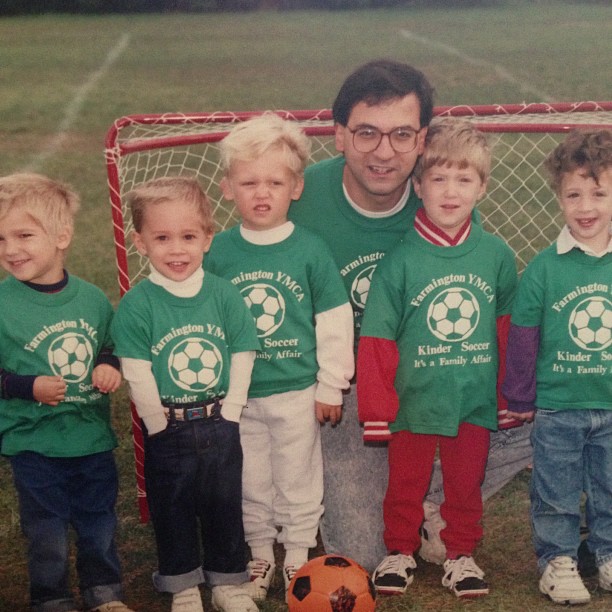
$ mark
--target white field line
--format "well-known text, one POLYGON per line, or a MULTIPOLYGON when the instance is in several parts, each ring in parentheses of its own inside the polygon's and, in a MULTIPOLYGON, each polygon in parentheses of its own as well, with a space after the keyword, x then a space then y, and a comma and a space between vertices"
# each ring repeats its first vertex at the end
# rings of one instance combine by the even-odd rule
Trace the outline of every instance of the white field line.
POLYGON ((76 120, 89 94, 99 81, 123 52, 129 44, 130 36, 126 32, 110 50, 101 66, 92 73, 78 90, 75 95, 65 108, 63 118, 52 138, 46 144, 33 158, 25 170, 35 172, 43 165, 45 161, 60 149, 67 137, 68 132, 76 120))
POLYGON ((554 98, 549 94, 534 87, 528 83, 517 78, 502 66, 477 58, 468 55, 456 48, 429 38, 422 37, 408 30, 403 29, 399 31, 402 37, 413 40, 427 46, 436 48, 449 55, 455 56, 464 62, 480 68, 491 69, 502 79, 517 86, 524 93, 536 96, 537 100, 531 100, 529 101, 553 102, 554 98))

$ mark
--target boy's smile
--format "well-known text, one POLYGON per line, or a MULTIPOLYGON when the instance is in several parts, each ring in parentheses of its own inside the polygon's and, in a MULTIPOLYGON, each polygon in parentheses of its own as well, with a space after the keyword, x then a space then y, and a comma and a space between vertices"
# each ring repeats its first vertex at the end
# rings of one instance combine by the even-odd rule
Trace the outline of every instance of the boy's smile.
POLYGON ((567 224, 573 237, 579 242, 590 248, 596 253, 602 253, 607 247, 610 240, 610 226, 612 219, 612 169, 608 169, 599 175, 599 185, 580 168, 568 173, 563 176, 558 196, 560 206, 567 224))
POLYGON ((63 276, 64 257, 65 251, 69 246, 71 235, 70 231, 63 232, 58 236, 51 235, 27 212, 17 209, 12 209, 0 220, 0 263, 6 271, 20 281, 47 285, 56 283, 62 280, 63 276))
POLYGON ((144 216, 144 222, 140 232, 134 232, 133 239, 139 253, 148 257, 153 268, 168 279, 178 282, 188 279, 202 264, 204 253, 208 251, 213 235, 204 230, 202 219, 193 205, 179 200, 163 202, 149 206, 144 216))
POLYGON ((414 181, 415 192, 422 199, 426 215, 433 223, 447 234, 454 238, 471 214, 474 207, 479 198, 484 194, 486 187, 475 168, 471 165, 461 169, 456 163, 449 165, 436 165, 424 171, 420 182, 414 181))

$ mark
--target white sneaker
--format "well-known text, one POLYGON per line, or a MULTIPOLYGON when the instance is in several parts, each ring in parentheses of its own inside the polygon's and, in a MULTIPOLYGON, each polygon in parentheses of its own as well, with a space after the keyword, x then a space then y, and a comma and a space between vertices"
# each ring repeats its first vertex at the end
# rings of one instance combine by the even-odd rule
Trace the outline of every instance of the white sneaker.
POLYGON ((484 580, 484 572, 480 569, 471 556, 461 556, 456 559, 448 559, 444 561, 444 575, 442 579, 442 585, 450 589, 458 598, 472 598, 487 595, 489 592, 488 584, 484 580))
POLYGON ((612 591, 612 560, 607 562, 598 568, 599 586, 603 589, 608 591, 612 591))
POLYGON ((203 612, 203 605, 199 587, 195 586, 174 594, 172 601, 171 612, 203 612))
POLYGON ((223 612, 258 612, 257 606, 247 592, 248 582, 240 585, 221 585, 212 587, 212 605, 214 609, 223 612))
POLYGON ((446 558, 446 547, 440 536, 441 530, 447 526, 440 514, 440 506, 431 502, 426 501, 423 503, 424 513, 424 521, 419 531, 421 538, 421 547, 419 550, 419 556, 427 562, 439 565, 443 564, 446 558))
POLYGON ((293 578, 301 566, 297 566, 292 564, 288 564, 283 567, 283 574, 285 590, 285 602, 287 602, 288 590, 290 584, 293 578))
POLYGON ((247 570, 249 578, 247 585, 247 591, 251 598, 256 601, 261 601, 265 599, 271 584, 275 569, 271 563, 263 559, 252 559, 247 565, 247 570))
POLYGON ((565 604, 583 604, 590 602, 590 594, 581 579, 577 569, 577 563, 571 557, 565 556, 560 556, 549 561, 539 582, 539 588, 541 593, 549 597, 554 603, 565 604))
POLYGON ((409 585, 414 581, 414 575, 413 570, 417 568, 416 563, 412 555, 406 555, 399 553, 392 553, 383 559, 372 575, 372 579, 377 592, 382 595, 400 595, 404 593, 409 585))

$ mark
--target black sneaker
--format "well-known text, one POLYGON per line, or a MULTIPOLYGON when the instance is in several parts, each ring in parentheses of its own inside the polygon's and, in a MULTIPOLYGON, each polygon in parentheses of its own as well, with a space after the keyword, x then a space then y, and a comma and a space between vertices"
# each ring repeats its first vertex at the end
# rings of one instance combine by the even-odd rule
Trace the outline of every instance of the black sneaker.
POLYGON ((484 579, 484 573, 477 565, 471 556, 461 556, 456 559, 447 559, 443 565, 445 574, 442 580, 442 585, 449 588, 458 598, 471 598, 483 596, 489 594, 489 588, 487 583, 484 579))
POLYGON ((403 594, 412 582, 414 578, 413 570, 416 569, 416 563, 412 555, 406 555, 396 552, 394 552, 385 557, 375 570, 372 577, 375 588, 378 594, 383 595, 399 595, 403 594))

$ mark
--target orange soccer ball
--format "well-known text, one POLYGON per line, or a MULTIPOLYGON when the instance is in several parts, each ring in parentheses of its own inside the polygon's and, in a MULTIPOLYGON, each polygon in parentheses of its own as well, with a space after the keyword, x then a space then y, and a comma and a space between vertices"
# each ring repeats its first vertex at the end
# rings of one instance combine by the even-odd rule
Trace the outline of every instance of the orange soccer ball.
POLYGON ((287 602, 290 612, 373 612, 376 607, 376 595, 374 586, 366 570, 350 558, 344 556, 331 554, 315 558, 300 568, 289 585, 287 596, 287 602))

